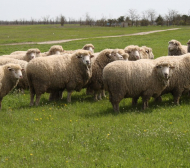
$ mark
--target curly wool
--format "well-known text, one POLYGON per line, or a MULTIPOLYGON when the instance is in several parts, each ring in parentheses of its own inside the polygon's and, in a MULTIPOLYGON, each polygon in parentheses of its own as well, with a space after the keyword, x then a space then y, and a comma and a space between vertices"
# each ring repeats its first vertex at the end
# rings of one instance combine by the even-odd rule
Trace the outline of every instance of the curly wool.
POLYGON ((10 58, 0 57, 0 65, 4 65, 10 63, 19 64, 22 68, 23 69, 24 69, 23 73, 22 71, 23 78, 19 80, 18 85, 17 83, 17 88, 20 89, 29 89, 28 80, 27 81, 26 71, 25 73, 26 67, 28 63, 27 61, 19 60, 10 58))
POLYGON ((179 100, 182 94, 185 90, 190 90, 190 53, 177 57, 173 56, 166 56, 160 57, 154 60, 157 62, 164 61, 169 61, 175 68, 173 72, 172 77, 170 80, 169 84, 163 91, 161 95, 169 93, 172 93, 174 99, 174 103, 177 104, 179 104, 179 100))
POLYGON ((40 57, 31 61, 27 66, 26 70, 30 88, 31 95, 33 91, 35 95, 40 95, 46 92, 51 93, 55 91, 62 91, 67 88, 67 91, 74 91, 72 90, 80 91, 83 87, 88 81, 92 74, 92 70, 91 67, 87 68, 81 61, 82 60, 76 57, 80 55, 86 56, 84 55, 91 55, 91 52, 84 50, 79 50, 73 54, 71 55, 73 56, 58 56, 40 57))
MULTIPOLYGON (((156 68, 157 64, 152 60, 148 60, 140 59, 142 60, 134 61, 116 61, 109 64, 104 68, 103 73, 103 80, 105 89, 109 92, 110 101, 112 105, 117 104, 124 98, 129 98, 127 97, 136 98, 142 96, 143 98, 148 100, 151 96, 155 97, 159 96, 168 83, 169 82, 164 79, 159 77, 157 73, 156 68)), ((157 65, 164 65, 169 64, 164 62, 157 65)))
POLYGON ((183 45, 180 45, 182 44, 178 41, 176 40, 172 40, 167 43, 173 43, 176 47, 172 50, 171 51, 168 46, 168 54, 170 56, 177 56, 182 55, 187 53, 187 46, 183 45))
POLYGON ((0 108, 1 106, 1 102, 4 96, 5 96, 16 86, 19 81, 19 79, 17 79, 11 74, 13 73, 9 71, 8 67, 9 67, 15 70, 20 70, 22 69, 20 65, 16 64, 9 63, 9 64, 4 65, 0 66, 0 108))
POLYGON ((31 52, 32 53, 36 53, 37 58, 38 57, 42 55, 40 55, 40 50, 37 48, 34 48, 27 50, 26 54, 14 55, 3 55, 3 57, 7 57, 16 59, 21 60, 23 60, 29 62, 31 60, 30 57, 31 52))

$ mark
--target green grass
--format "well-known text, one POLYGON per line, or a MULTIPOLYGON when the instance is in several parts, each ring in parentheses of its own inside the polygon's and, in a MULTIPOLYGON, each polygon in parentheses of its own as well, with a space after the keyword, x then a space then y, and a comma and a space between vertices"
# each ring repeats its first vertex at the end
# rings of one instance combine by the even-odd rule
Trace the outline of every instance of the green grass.
MULTIPOLYGON (((116 115, 113 111, 107 96, 103 101, 94 102, 92 97, 85 95, 85 88, 80 92, 74 92, 72 96, 72 103, 68 104, 66 101, 66 92, 64 92, 63 99, 57 102, 48 102, 48 94, 43 94, 40 102, 40 106, 36 107, 29 107, 30 98, 28 90, 24 95, 15 91, 6 96, 3 100, 0 115, 0 167, 22 168, 31 167, 43 167, 47 168, 54 167, 126 167, 149 168, 156 167, 160 168, 167 167, 171 168, 178 167, 190 167, 190 112, 189 98, 187 95, 183 95, 180 101, 181 106, 174 106, 171 94, 163 95, 163 102, 158 104, 151 99, 149 104, 149 108, 143 111, 141 110, 142 102, 140 99, 136 108, 131 106, 131 99, 123 99, 120 104, 120 114, 116 115)), ((168 41, 172 39, 178 39, 182 44, 186 44, 189 39, 190 35, 189 27, 183 27, 179 30, 163 32, 148 35, 102 39, 92 38, 85 40, 75 41, 61 44, 64 49, 74 49, 81 48, 85 43, 93 43, 96 51, 100 51, 105 48, 122 48, 131 44, 152 46, 155 57, 167 55, 167 51, 168 41)), ((0 53, 7 54, 15 50, 25 50, 32 47, 37 47, 42 51, 47 51, 51 45, 18 45, 16 46, 0 46, 0 53)), ((154 28, 161 29, 159 27, 154 28)))

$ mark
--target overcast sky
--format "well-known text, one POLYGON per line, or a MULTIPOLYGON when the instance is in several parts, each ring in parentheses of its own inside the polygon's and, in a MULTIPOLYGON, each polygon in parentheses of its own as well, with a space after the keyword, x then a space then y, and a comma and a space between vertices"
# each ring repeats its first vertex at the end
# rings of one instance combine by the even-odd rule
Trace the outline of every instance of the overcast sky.
POLYGON ((163 16, 168 13, 169 10, 175 10, 179 12, 179 14, 186 14, 186 15, 190 14, 190 0, 179 0, 181 1, 175 0, 92 0, 94 1, 88 0, 0 0, 0 20, 4 20, 11 21, 24 19, 25 20, 29 20, 33 19, 38 20, 48 16, 54 19, 58 16, 62 15, 66 17, 66 19, 70 18, 78 20, 81 18, 84 19, 87 13, 92 18, 96 20, 104 17, 107 19, 112 19, 117 18, 120 16, 126 16, 129 9, 135 9, 140 16, 142 16, 142 12, 150 9, 154 9, 157 14, 161 14, 163 16))

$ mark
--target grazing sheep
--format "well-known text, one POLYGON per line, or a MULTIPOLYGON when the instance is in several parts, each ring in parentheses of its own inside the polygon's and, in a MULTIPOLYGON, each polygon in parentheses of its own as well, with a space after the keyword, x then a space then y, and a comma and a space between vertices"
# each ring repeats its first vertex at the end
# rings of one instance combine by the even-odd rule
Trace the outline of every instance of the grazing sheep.
MULTIPOLYGON (((173 72, 172 78, 171 78, 168 86, 163 90, 161 95, 165 94, 170 93, 173 95, 174 102, 177 106, 179 104, 179 100, 181 96, 184 91, 189 91, 190 89, 190 53, 177 57, 173 56, 166 56, 160 57, 154 60, 157 62, 164 61, 169 61, 175 66, 175 70, 173 72)), ((161 101, 162 100, 160 96, 157 100, 161 101)))
POLYGON ((57 55, 60 55, 63 51, 64 53, 64 50, 62 46, 60 45, 54 45, 50 47, 49 51, 41 54, 43 56, 57 55))
POLYGON ((24 71, 22 73, 23 78, 19 80, 18 85, 17 83, 17 88, 22 90, 23 92, 25 88, 26 89, 30 89, 29 88, 27 77, 25 72, 27 64, 28 64, 28 62, 21 60, 19 60, 11 58, 0 57, 0 65, 4 65, 9 63, 18 64, 21 66, 24 71))
POLYGON ((154 59, 154 54, 153 56, 152 48, 150 48, 146 46, 143 46, 139 48, 141 48, 140 52, 141 58, 142 59, 154 59))
POLYGON ((101 99, 101 96, 97 97, 98 94, 101 95, 102 90, 104 89, 103 84, 102 75, 104 67, 111 62, 115 61, 116 60, 123 60, 123 58, 118 52, 116 48, 116 50, 110 49, 106 49, 102 51, 101 51, 92 65, 92 76, 89 81, 87 85, 86 84, 87 90, 94 90, 94 100, 97 101, 99 99, 101 99))
POLYGON ((20 60, 23 60, 28 62, 33 59, 40 56, 40 50, 36 48, 32 49, 27 50, 26 54, 16 55, 3 55, 3 57, 12 58, 20 60))
POLYGON ((178 41, 176 40, 172 40, 167 43, 169 43, 168 48, 168 56, 177 56, 182 55, 187 53, 187 46, 183 45, 180 45, 182 44, 178 41))
POLYGON ((190 39, 187 44, 187 52, 190 53, 190 39))
POLYGON ((80 91, 90 78, 92 74, 91 63, 91 57, 94 57, 93 56, 90 51, 83 50, 79 50, 73 54, 71 55, 73 56, 58 56, 40 57, 29 62, 26 69, 29 84, 30 90, 30 95, 31 99, 30 103, 31 107, 34 103, 34 97, 36 94, 36 103, 34 104, 39 105, 40 95, 46 92, 52 93, 55 91, 59 93, 59 91, 64 91, 65 88, 68 91, 67 102, 71 102, 71 95, 73 90, 80 91))
POLYGON ((115 112, 119 112, 119 104, 122 99, 125 98, 131 97, 132 98, 137 98, 141 96, 143 101, 143 109, 144 109, 149 106, 148 105, 148 101, 151 97, 155 97, 159 96, 164 89, 168 84, 169 79, 172 73, 172 71, 173 67, 168 63, 162 62, 156 64, 153 60, 147 60, 141 59, 143 60, 133 61, 116 61, 109 64, 104 68, 103 73, 103 79, 105 90, 108 90, 109 94, 109 99, 112 104, 113 108, 115 112))
POLYGON ((131 61, 135 61, 141 59, 140 52, 140 47, 136 45, 130 45, 126 47, 125 46, 124 52, 125 50, 125 54, 126 52, 129 56, 129 60, 131 61))
POLYGON ((10 64, 8 64, 1 66, 0 67, 0 110, 1 108, 1 103, 3 99, 3 97, 7 95, 17 84, 20 78, 22 78, 22 69, 20 65, 16 64, 8 63, 10 64))

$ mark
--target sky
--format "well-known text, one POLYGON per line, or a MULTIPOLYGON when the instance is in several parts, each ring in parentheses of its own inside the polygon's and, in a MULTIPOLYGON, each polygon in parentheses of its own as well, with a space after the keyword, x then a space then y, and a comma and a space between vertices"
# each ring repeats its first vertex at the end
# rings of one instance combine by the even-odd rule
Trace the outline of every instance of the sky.
POLYGON ((155 10, 156 14, 160 14, 163 16, 168 13, 169 10, 173 10, 178 11, 179 14, 183 14, 190 15, 190 0, 179 0, 181 1, 175 0, 93 0, 95 1, 89 0, 0 0, 0 20, 6 21, 25 20, 30 20, 32 19, 37 20, 41 20, 45 17, 49 17, 49 19, 54 19, 58 16, 62 15, 66 17, 67 20, 72 19, 79 20, 79 18, 84 19, 87 13, 92 19, 98 20, 102 18, 111 19, 119 18, 121 16, 127 16, 129 9, 135 9, 140 16, 142 16, 142 12, 151 9, 155 10))

